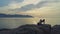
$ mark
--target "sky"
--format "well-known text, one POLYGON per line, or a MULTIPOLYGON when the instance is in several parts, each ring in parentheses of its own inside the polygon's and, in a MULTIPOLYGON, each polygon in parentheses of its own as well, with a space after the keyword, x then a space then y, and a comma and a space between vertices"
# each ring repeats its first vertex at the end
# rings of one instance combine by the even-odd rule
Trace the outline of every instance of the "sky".
POLYGON ((18 14, 31 15, 37 17, 60 17, 59 13, 60 15, 60 0, 0 0, 0 13, 9 14, 18 14))

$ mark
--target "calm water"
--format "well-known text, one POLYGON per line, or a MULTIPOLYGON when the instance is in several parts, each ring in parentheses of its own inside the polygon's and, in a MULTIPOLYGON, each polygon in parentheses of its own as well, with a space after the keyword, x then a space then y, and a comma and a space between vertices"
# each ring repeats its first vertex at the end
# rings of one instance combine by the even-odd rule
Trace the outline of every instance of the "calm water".
MULTIPOLYGON (((41 18, 0 18, 0 28, 15 28, 22 25, 27 24, 36 24, 39 20, 41 18)), ((45 18, 46 20, 46 24, 57 25, 55 24, 60 24, 60 18, 45 18)))

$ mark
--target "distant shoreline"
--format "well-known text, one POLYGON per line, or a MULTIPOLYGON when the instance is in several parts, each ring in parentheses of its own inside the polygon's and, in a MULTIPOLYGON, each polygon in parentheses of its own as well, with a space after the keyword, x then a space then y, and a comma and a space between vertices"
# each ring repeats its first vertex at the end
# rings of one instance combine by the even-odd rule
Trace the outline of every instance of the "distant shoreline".
POLYGON ((19 18, 24 17, 22 18, 30 17, 34 17, 30 15, 26 15, 14 14, 15 15, 8 14, 0 14, 0 18, 19 18))
POLYGON ((29 17, 0 17, 1 18, 34 18, 31 16, 32 17, 27 16, 29 17))

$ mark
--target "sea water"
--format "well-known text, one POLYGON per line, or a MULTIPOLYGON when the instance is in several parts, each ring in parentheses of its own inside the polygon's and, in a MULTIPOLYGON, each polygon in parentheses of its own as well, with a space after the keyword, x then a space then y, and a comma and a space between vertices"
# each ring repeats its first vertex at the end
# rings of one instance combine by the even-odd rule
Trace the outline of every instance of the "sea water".
MULTIPOLYGON (((0 18, 0 28, 16 28, 22 25, 29 24, 37 24, 41 18, 0 18)), ((46 25, 47 24, 56 25, 60 25, 60 18, 44 18, 45 20, 46 25)), ((42 19, 43 19, 43 18, 42 17, 42 19)))

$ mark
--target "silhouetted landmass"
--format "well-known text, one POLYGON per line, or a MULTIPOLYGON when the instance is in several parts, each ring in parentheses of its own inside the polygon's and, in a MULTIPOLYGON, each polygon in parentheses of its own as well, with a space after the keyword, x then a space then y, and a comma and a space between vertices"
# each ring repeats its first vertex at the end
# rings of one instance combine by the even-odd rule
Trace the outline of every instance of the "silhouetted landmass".
POLYGON ((0 14, 0 17, 33 17, 29 15, 25 15, 15 14, 13 15, 9 14, 0 14))
POLYGON ((0 34, 60 34, 60 25, 56 25, 52 27, 50 26, 52 25, 46 24, 39 25, 31 24, 26 24, 28 25, 24 25, 17 27, 19 28, 11 29, 0 29, 0 34))
POLYGON ((40 25, 30 24, 26 24, 28 25, 24 25, 17 27, 19 28, 12 29, 8 29, 4 30, 6 29, 1 29, 0 32, 0 34, 50 34, 51 30, 50 32, 51 28, 50 30, 51 25, 45 24, 40 25))

